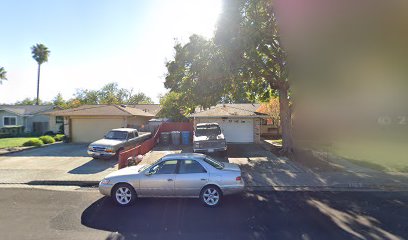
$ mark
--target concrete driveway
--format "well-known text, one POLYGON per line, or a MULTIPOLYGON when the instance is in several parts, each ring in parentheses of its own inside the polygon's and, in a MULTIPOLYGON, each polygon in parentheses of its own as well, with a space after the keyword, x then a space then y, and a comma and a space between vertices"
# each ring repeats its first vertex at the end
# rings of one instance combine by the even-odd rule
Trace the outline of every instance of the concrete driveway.
POLYGON ((0 156, 0 183, 17 183, 40 184, 48 182, 65 184, 64 182, 70 183, 100 181, 104 176, 117 169, 116 160, 96 160, 86 155, 87 144, 73 144, 59 143, 51 145, 32 149, 0 156))

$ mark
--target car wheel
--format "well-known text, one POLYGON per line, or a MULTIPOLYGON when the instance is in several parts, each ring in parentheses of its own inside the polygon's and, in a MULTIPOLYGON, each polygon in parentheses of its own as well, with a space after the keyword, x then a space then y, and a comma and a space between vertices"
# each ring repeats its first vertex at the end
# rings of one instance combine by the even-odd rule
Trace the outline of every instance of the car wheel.
POLYGON ((137 196, 135 191, 133 187, 128 184, 117 184, 114 188, 112 192, 112 198, 117 205, 122 206, 127 206, 132 205, 135 201, 137 196))
POLYGON ((201 191, 200 198, 203 204, 208 207, 215 207, 219 205, 221 201, 222 196, 222 192, 221 191, 218 187, 214 186, 207 186, 201 191))

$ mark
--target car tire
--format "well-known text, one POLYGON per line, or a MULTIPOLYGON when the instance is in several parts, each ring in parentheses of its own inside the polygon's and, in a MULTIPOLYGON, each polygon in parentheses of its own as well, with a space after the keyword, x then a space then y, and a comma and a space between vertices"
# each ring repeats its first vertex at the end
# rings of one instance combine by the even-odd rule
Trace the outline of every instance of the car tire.
POLYGON ((210 185, 203 188, 200 194, 200 199, 204 206, 209 207, 214 207, 218 206, 221 202, 222 198, 222 193, 220 189, 216 186, 212 185, 210 185))
POLYGON ((133 205, 137 197, 136 191, 134 189, 131 185, 125 183, 121 183, 116 185, 115 185, 112 191, 111 197, 116 204, 123 207, 133 205))

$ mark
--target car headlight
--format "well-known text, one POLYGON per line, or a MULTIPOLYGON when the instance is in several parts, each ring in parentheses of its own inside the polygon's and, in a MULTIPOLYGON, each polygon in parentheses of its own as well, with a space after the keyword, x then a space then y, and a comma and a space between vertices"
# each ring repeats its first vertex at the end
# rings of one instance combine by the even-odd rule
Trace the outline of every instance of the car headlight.
POLYGON ((109 184, 110 180, 108 179, 103 179, 101 182, 101 184, 109 184))
POLYGON ((92 146, 88 146, 88 150, 92 151, 93 149, 93 147, 92 146))

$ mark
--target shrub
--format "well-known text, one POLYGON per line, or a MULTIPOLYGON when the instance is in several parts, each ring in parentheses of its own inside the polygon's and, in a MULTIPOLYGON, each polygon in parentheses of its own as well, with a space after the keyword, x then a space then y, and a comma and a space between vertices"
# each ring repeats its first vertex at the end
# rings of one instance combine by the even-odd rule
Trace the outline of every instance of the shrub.
POLYGON ((58 134, 54 136, 54 140, 57 141, 62 141, 65 135, 63 134, 58 134))
POLYGON ((25 146, 38 146, 36 147, 43 145, 43 142, 39 139, 32 139, 30 140, 29 140, 22 145, 25 146))
POLYGON ((55 141, 53 137, 46 135, 47 136, 42 136, 38 138, 45 144, 47 144, 54 143, 55 141))

